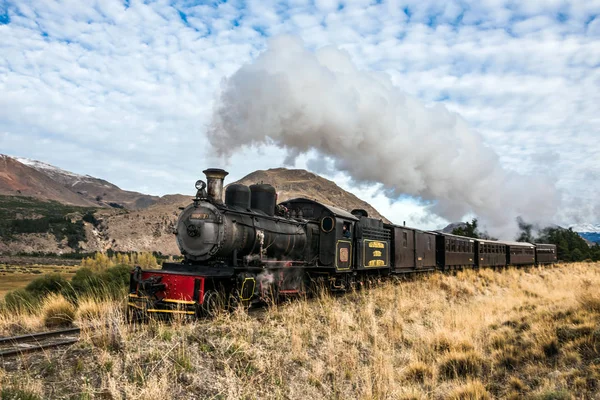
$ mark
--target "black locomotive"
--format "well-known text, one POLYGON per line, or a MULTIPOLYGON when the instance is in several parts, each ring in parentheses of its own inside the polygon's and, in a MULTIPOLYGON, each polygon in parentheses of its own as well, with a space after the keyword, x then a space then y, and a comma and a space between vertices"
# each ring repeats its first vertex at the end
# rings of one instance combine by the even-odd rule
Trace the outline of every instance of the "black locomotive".
POLYGON ((269 184, 242 185, 234 184, 227 187, 223 203, 223 181, 228 173, 221 169, 206 169, 206 181, 196 181, 197 193, 191 204, 180 213, 175 233, 184 261, 180 263, 164 263, 161 270, 142 270, 137 268, 132 272, 129 297, 130 310, 140 313, 180 313, 192 315, 211 312, 221 302, 263 302, 284 296, 301 295, 315 285, 324 285, 335 291, 343 291, 359 287, 370 278, 396 274, 464 268, 530 265, 556 262, 556 245, 481 240, 436 232, 428 232, 384 222, 379 219, 370 218, 365 210, 357 209, 350 212, 309 199, 299 198, 277 204, 276 190, 269 184))

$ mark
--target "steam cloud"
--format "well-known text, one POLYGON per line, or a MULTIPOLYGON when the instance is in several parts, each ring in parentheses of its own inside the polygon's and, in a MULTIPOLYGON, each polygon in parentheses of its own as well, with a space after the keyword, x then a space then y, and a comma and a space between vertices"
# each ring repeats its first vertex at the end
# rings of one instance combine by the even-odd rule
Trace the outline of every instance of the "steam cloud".
POLYGON ((314 52, 307 50, 298 38, 281 37, 271 40, 268 48, 253 63, 245 65, 222 83, 222 90, 216 104, 208 135, 210 141, 220 155, 229 156, 244 145, 274 144, 286 149, 292 160, 301 153, 314 150, 333 161, 335 169, 344 171, 359 183, 381 183, 390 199, 406 193, 429 202, 431 211, 451 221, 457 221, 471 212, 479 217, 483 225, 495 232, 514 232, 516 216, 522 215, 530 221, 548 221, 555 213, 556 195, 552 185, 539 178, 526 177, 503 169, 495 152, 484 144, 481 135, 469 128, 463 119, 440 104, 430 107, 407 95, 394 85, 386 74, 358 70, 347 53, 332 47, 322 48, 314 52))

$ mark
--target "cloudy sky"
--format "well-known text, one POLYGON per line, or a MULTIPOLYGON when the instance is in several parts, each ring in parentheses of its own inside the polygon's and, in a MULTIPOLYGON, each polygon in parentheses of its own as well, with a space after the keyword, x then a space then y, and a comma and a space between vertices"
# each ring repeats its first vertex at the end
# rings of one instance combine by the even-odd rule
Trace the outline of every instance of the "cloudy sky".
MULTIPOLYGON (((431 108, 441 105, 460 115, 498 157, 504 170, 553 182, 561 204, 552 221, 564 225, 582 222, 600 223, 600 1, 419 1, 295 1, 291 3, 162 1, 0 1, 0 153, 38 159, 75 172, 104 178, 126 189, 155 194, 193 193, 193 184, 206 167, 225 167, 235 180, 254 170, 283 166, 288 153, 275 144, 250 144, 237 148, 227 163, 216 157, 207 136, 218 97, 228 81, 243 65, 254 63, 274 39, 286 34, 298 39, 309 53, 330 45, 346 54, 357 70, 383 75, 397 90, 431 108)), ((424 228, 437 228, 446 221, 428 212, 431 200, 418 194, 385 196, 380 185, 358 185, 347 172, 328 169, 328 176, 365 199, 391 219, 424 228)), ((312 150, 292 161, 295 167, 324 171, 315 162, 321 155, 312 150)), ((546 192, 533 193, 543 205, 546 192)))

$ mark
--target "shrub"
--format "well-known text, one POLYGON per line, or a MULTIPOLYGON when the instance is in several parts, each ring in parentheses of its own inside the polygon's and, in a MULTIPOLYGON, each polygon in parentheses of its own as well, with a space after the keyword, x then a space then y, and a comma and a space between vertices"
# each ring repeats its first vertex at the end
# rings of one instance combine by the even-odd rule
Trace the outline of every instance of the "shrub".
POLYGON ((31 311, 36 308, 40 300, 32 293, 24 289, 19 289, 14 291, 7 293, 4 300, 4 305, 8 311, 15 313, 22 311, 31 311))
POLYGON ((68 282, 65 278, 58 274, 52 273, 53 274, 48 274, 35 279, 28 284, 25 289, 36 297, 40 298, 50 293, 57 293, 61 292, 64 288, 68 286, 68 282))
POLYGON ((60 294, 51 294, 44 299, 42 306, 42 317, 44 325, 49 328, 67 326, 71 324, 75 317, 75 307, 60 294))
POLYGON ((78 270, 72 279, 70 287, 64 292, 66 296, 73 299, 83 296, 94 296, 102 298, 115 298, 122 295, 124 288, 128 287, 130 276, 131 267, 123 265, 108 268, 102 271, 94 271, 85 267, 78 270))

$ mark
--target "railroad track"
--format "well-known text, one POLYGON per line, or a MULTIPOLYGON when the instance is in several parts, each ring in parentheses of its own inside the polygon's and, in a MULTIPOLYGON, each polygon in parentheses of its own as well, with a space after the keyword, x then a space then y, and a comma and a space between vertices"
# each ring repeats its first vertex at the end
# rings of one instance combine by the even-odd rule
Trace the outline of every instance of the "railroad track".
POLYGON ((59 330, 43 332, 0 338, 0 359, 37 351, 41 351, 47 349, 62 346, 71 345, 79 341, 80 328, 68 328, 59 330))

